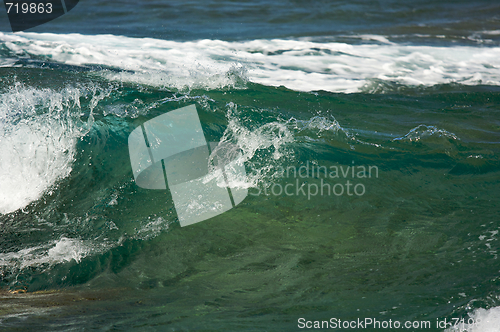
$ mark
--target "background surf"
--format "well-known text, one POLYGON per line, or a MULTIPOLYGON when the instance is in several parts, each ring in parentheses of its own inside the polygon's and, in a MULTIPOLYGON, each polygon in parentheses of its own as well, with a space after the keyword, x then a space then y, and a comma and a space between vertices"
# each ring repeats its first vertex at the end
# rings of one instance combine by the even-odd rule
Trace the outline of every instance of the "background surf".
POLYGON ((137 25, 118 25, 119 12, 133 5, 125 2, 120 6, 78 4, 68 25, 69 15, 36 29, 58 33, 0 33, 0 273, 2 290, 1 328, 60 330, 78 329, 229 330, 294 330, 300 317, 315 319, 371 317, 398 320, 430 320, 435 328, 436 319, 474 316, 481 319, 480 325, 468 326, 472 332, 498 326, 498 258, 500 51, 494 4, 456 4, 443 7, 425 2, 406 6, 390 2, 350 4, 330 2, 320 11, 299 2, 244 5, 214 2, 182 5, 172 2, 168 10, 157 2, 142 2, 128 18, 137 25), (241 146, 249 178, 243 184, 254 193, 235 209, 210 220, 180 229, 169 192, 144 190, 134 185, 126 141, 131 131, 150 118, 189 104, 197 104, 207 141, 228 140, 241 146), (309 164, 319 166, 378 166, 378 178, 354 179, 367 187, 364 196, 338 196, 268 195, 274 183, 337 184, 345 179, 282 178, 278 167, 300 167, 309 164), (142 18, 152 11, 177 15, 166 28, 142 18), (84 24, 85 18, 106 20, 106 24, 84 24), (175 9, 192 10, 188 20, 175 9), (104 33, 109 35, 80 35, 67 32, 104 33), (199 13, 211 7, 203 22, 199 13))

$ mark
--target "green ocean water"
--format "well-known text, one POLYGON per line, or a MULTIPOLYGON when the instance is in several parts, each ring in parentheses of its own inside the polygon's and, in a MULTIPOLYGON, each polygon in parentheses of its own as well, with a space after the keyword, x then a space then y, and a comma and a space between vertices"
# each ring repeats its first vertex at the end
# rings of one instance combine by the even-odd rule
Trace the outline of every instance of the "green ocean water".
POLYGON ((494 1, 381 1, 225 0, 193 1, 126 0, 109 2, 85 0, 63 16, 25 32, 12 33, 6 13, 0 5, 0 331, 391 331, 500 332, 499 196, 500 174, 500 6, 494 1), (143 189, 135 181, 129 153, 129 134, 148 121, 188 105, 195 105, 206 141, 238 148, 247 174, 229 187, 248 190, 248 196, 233 209, 207 220, 182 228, 171 191, 143 189))
POLYGON ((105 79, 92 70, 60 65, 50 68, 0 68, 0 98, 4 113, 1 119, 2 140, 15 148, 2 150, 2 170, 12 177, 27 178, 28 188, 44 185, 36 181, 42 173, 56 180, 26 206, 0 215, 0 327, 7 331, 43 330, 48 331, 91 330, 114 331, 298 331, 298 320, 365 319, 432 322, 431 331, 444 331, 436 326, 437 320, 467 318, 475 309, 499 307, 498 276, 500 92, 497 86, 448 84, 415 87, 374 81, 368 93, 303 92, 249 82, 233 72, 234 86, 183 90, 105 79), (128 152, 128 135, 137 127, 156 116, 190 104, 196 105, 207 141, 229 140, 242 148, 251 193, 238 207, 211 219, 181 229, 169 191, 143 189, 135 185, 128 152), (364 194, 306 194, 326 183, 332 187, 347 182, 364 187, 364 194), (349 170, 338 178, 316 171, 320 166, 349 170), (378 170, 370 177, 357 176, 359 170, 372 166, 378 170), (280 170, 302 168, 301 176, 283 175, 280 170), (290 183, 294 194, 276 193, 290 183), (51 173, 50 165, 58 165, 59 173, 51 173), (299 184, 306 192, 296 191, 299 184), (355 177, 349 171, 356 166, 355 177))

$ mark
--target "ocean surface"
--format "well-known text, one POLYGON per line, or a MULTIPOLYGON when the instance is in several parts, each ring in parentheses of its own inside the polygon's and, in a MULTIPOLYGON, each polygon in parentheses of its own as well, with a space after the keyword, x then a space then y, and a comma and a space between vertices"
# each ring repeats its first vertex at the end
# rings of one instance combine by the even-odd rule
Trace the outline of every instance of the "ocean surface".
POLYGON ((0 331, 297 331, 312 330, 500 332, 500 3, 496 1, 241 1, 81 1, 74 9, 58 19, 24 32, 11 33, 4 6, 0 10, 0 331), (159 115, 189 105, 196 105, 206 141, 237 144, 248 176, 233 185, 250 191, 244 201, 229 211, 199 223, 182 228, 169 190, 146 190, 135 184, 127 140, 133 130, 159 115), (369 325, 354 330, 340 324, 360 319, 401 322, 401 328, 369 325), (327 320, 329 329, 306 328, 327 320))

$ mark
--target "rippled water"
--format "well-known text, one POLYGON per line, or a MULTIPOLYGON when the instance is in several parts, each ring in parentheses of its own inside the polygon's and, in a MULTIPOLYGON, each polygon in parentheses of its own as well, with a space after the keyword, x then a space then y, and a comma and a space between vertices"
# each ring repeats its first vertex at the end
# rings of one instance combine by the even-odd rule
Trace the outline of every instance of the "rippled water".
POLYGON ((496 331, 499 320, 499 228, 500 56, 497 5, 489 2, 451 4, 376 2, 256 2, 176 2, 162 3, 152 1, 137 3, 81 3, 68 15, 28 32, 12 34, 0 24, 0 140, 0 326, 6 330, 136 330, 299 331, 298 319, 316 320, 368 318, 432 322, 432 331, 443 331, 436 321, 457 318, 470 319, 469 331, 496 331), (250 189, 248 197, 234 209, 211 219, 181 229, 169 190, 143 190, 135 184, 129 156, 128 135, 137 127, 159 115, 194 103, 208 142, 229 142, 240 146, 247 177, 235 185, 250 189))

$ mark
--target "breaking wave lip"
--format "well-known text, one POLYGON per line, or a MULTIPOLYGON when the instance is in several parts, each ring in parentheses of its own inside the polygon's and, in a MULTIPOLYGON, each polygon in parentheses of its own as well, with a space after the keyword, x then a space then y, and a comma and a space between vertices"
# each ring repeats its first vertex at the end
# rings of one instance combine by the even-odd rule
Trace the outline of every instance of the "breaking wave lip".
POLYGON ((252 121, 243 116, 235 103, 229 102, 226 116, 228 124, 218 144, 214 149, 207 164, 212 175, 207 177, 205 181, 209 181, 216 177, 220 177, 217 181, 226 182, 215 171, 213 159, 219 153, 229 154, 228 159, 232 159, 231 157, 236 157, 235 162, 240 165, 246 164, 250 169, 250 172, 243 178, 236 176, 227 184, 231 188, 249 189, 247 188, 255 187, 276 175, 276 168, 272 166, 281 163, 285 158, 289 160, 294 158, 293 151, 289 148, 289 144, 295 142, 293 134, 287 123, 278 119, 261 125, 257 125, 252 121), (271 151, 270 156, 266 161, 266 165, 263 166, 256 162, 254 158, 260 151, 271 151), (235 146, 239 148, 234 151, 229 151, 225 150, 225 146, 235 146), (242 152, 238 157, 236 152, 242 152))
MULTIPOLYGON (((223 147, 227 143, 237 146, 242 154, 236 159, 239 164, 245 164, 249 170, 245 180, 238 179, 228 184, 232 187, 246 189, 263 185, 269 185, 271 180, 280 176, 278 166, 285 162, 293 162, 295 158, 295 147, 300 146, 308 147, 312 143, 324 144, 354 150, 362 146, 364 153, 378 152, 382 150, 389 151, 405 151, 403 145, 392 144, 400 142, 406 145, 421 142, 424 147, 431 146, 434 152, 441 152, 458 159, 469 158, 458 153, 449 152, 457 150, 452 147, 460 141, 459 136, 442 128, 431 125, 422 124, 410 129, 404 136, 394 138, 394 134, 377 132, 375 137, 371 131, 364 132, 365 136, 371 137, 372 141, 361 139, 356 128, 345 128, 332 116, 313 116, 308 119, 286 118, 278 118, 271 122, 259 125, 247 120, 247 116, 239 111, 238 106, 230 101, 226 116, 228 120, 228 125, 219 143, 219 147, 223 147), (261 155, 263 151, 266 155, 265 163, 261 163, 261 155), (364 147, 370 147, 369 151, 364 147)), ((315 146, 316 151, 320 151, 321 147, 315 146)), ((212 179, 216 175, 208 178, 207 181, 212 179)), ((209 168, 213 166, 209 160, 209 168)), ((412 149, 410 153, 416 152, 412 149)))
POLYGON ((93 86, 76 88, 72 87, 57 89, 27 87, 20 83, 16 83, 12 86, 0 91, 0 215, 10 213, 24 208, 47 193, 51 194, 55 191, 57 183, 61 180, 69 176, 72 171, 76 156, 76 147, 77 141, 89 132, 94 120, 92 113, 99 101, 109 95, 109 91, 93 86), (82 96, 90 99, 88 119, 84 120, 80 100, 82 96))
POLYGON ((216 40, 204 40, 180 42, 147 38, 133 38, 109 35, 88 36, 75 34, 62 35, 29 33, 0 33, 0 44, 6 49, 7 55, 0 59, 0 66, 15 66, 23 64, 12 64, 13 59, 33 59, 70 65, 97 65, 112 68, 120 68, 121 72, 102 70, 97 74, 111 80, 126 81, 176 89, 200 89, 245 88, 246 81, 272 86, 282 86, 299 91, 324 91, 351 93, 370 90, 374 80, 410 86, 432 86, 438 84, 457 83, 467 85, 500 85, 500 47, 453 46, 449 47, 406 45, 390 42, 385 36, 363 35, 358 37, 375 43, 355 45, 338 42, 313 40, 313 38, 258 40, 231 42, 216 40))
POLYGON ((0 214, 6 214, 22 208, 41 197, 45 192, 59 180, 66 177, 70 174, 75 154, 76 138, 82 134, 75 124, 69 109, 78 103, 79 90, 69 89, 59 92, 47 89, 26 88, 18 84, 0 94, 0 214))

